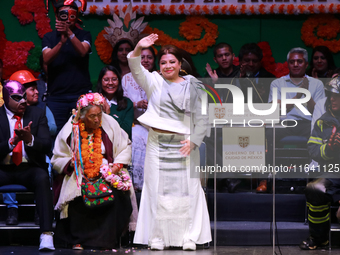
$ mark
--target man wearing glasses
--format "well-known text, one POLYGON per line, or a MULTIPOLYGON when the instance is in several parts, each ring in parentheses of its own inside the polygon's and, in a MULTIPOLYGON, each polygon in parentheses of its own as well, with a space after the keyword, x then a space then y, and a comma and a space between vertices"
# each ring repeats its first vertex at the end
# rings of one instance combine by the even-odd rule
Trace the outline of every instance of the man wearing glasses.
POLYGON ((40 216, 40 245, 39 250, 54 250, 52 226, 53 216, 53 208, 49 177, 45 160, 45 152, 49 150, 51 146, 51 142, 46 117, 44 111, 37 107, 27 106, 26 98, 25 87, 16 81, 9 80, 4 83, 3 90, 4 106, 0 108, 0 186, 11 184, 20 184, 35 192, 35 197, 38 213, 40 216))
POLYGON ((76 103, 80 95, 87 93, 92 87, 89 71, 89 55, 91 52, 91 45, 92 41, 90 32, 82 30, 77 26, 78 18, 78 6, 72 1, 58 1, 55 5, 56 21, 55 30, 46 34, 42 41, 42 46, 43 60, 48 66, 48 75, 47 104, 51 110, 55 118, 57 126, 57 134, 67 121, 71 114, 72 109, 76 108, 76 103))

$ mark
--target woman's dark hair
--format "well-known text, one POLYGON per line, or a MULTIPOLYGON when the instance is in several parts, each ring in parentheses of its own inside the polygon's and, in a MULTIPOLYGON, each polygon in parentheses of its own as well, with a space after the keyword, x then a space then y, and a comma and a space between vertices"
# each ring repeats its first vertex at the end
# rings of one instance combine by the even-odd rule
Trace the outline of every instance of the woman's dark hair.
POLYGON ((182 63, 183 61, 183 59, 182 50, 181 50, 177 47, 173 45, 164 45, 166 46, 162 46, 162 47, 158 52, 157 56, 158 62, 159 65, 160 61, 160 60, 163 55, 170 54, 174 55, 179 62, 182 63))
POLYGON ((117 55, 119 46, 125 43, 127 43, 131 46, 131 50, 133 50, 133 45, 130 40, 124 39, 120 41, 114 46, 112 53, 111 58, 112 59, 110 65, 114 67, 118 70, 119 74, 121 74, 121 69, 119 63, 119 61, 117 55))
POLYGON ((102 82, 103 76, 108 72, 106 71, 111 71, 116 74, 116 75, 118 79, 118 87, 114 95, 114 98, 117 102, 117 109, 118 111, 123 110, 127 107, 127 101, 125 97, 123 97, 123 89, 121 83, 121 78, 120 74, 116 68, 110 65, 108 65, 101 69, 101 70, 98 77, 97 86, 97 92, 102 94, 104 97, 108 97, 107 96, 102 88, 102 82))
POLYGON ((309 67, 309 68, 306 73, 308 74, 306 75, 311 75, 314 67, 313 60, 314 55, 316 52, 320 52, 325 56, 328 66, 328 70, 332 70, 336 69, 336 67, 333 56, 332 52, 330 51, 328 47, 324 46, 317 46, 313 49, 312 54, 312 56, 310 60, 309 67))
POLYGON ((199 77, 199 75, 192 59, 190 53, 173 45, 166 45, 161 48, 157 55, 158 61, 158 65, 160 62, 160 60, 163 55, 170 54, 174 55, 176 58, 181 64, 181 69, 179 73, 181 75, 188 75, 188 74, 192 75, 196 77, 199 77))
POLYGON ((152 54, 154 58, 154 62, 151 72, 154 71, 156 71, 157 70, 156 65, 156 55, 154 50, 152 46, 151 46, 147 48, 142 48, 142 50, 150 50, 150 51, 152 54))
POLYGON ((195 66, 190 53, 182 49, 180 49, 182 52, 183 60, 181 68, 183 70, 188 74, 189 74, 195 77, 200 77, 195 66))

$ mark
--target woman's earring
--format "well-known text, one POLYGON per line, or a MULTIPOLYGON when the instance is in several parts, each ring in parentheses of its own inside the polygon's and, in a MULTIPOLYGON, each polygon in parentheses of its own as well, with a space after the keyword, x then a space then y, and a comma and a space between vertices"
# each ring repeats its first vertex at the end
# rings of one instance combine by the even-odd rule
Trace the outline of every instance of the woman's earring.
POLYGON ((184 69, 180 69, 180 72, 182 72, 186 74, 187 76, 188 74, 184 69))

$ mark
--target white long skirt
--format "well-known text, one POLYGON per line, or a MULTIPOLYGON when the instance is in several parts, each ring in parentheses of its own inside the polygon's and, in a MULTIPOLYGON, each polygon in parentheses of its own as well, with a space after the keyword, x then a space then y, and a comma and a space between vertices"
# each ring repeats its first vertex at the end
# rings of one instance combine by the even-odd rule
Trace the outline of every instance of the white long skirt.
POLYGON ((148 136, 148 128, 147 130, 144 126, 137 124, 132 128, 132 164, 133 180, 134 188, 138 190, 142 190, 144 178, 144 173, 145 155, 146 147, 148 136))
POLYGON ((183 246, 183 243, 190 240, 198 244, 202 244, 211 241, 211 233, 209 216, 205 196, 199 178, 190 178, 190 161, 199 162, 199 152, 198 148, 191 152, 190 157, 184 157, 178 152, 182 145, 180 141, 185 140, 187 136, 176 134, 168 134, 160 133, 150 129, 149 131, 144 170, 144 181, 136 230, 134 238, 134 243, 150 245, 152 241, 161 239, 166 246, 183 246))

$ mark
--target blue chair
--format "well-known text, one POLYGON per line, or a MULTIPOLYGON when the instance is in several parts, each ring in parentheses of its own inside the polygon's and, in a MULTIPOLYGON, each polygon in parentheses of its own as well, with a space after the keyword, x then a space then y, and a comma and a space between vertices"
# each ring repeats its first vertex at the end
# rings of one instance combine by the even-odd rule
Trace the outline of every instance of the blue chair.
POLYGON ((16 184, 13 184, 9 185, 5 185, 0 187, 0 193, 6 193, 23 192, 28 192, 27 188, 24 186, 16 184))

